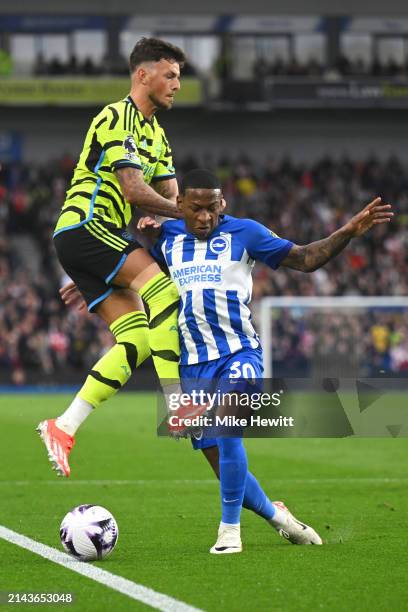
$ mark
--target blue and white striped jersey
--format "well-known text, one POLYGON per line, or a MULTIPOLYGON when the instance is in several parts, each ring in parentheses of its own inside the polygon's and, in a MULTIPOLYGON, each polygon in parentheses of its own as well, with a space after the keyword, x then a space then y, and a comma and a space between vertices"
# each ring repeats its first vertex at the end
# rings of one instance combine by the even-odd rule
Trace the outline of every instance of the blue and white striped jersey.
POLYGON ((264 226, 252 220, 225 215, 220 217, 220 223, 206 240, 200 240, 188 231, 183 220, 171 220, 163 223, 159 239, 151 251, 152 255, 158 262, 166 264, 180 294, 179 324, 181 347, 181 365, 187 365, 205 362, 232 354, 244 348, 258 348, 259 339, 251 323, 251 314, 248 307, 252 292, 252 271, 255 261, 260 260, 276 270, 294 243, 278 237, 264 226))

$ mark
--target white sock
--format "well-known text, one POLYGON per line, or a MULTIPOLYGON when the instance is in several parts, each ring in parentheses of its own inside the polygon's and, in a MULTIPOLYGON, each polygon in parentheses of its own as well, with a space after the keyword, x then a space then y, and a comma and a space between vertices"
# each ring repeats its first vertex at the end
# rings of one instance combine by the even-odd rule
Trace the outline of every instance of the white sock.
POLYGON ((282 527, 286 525, 287 517, 286 513, 280 508, 274 504, 275 512, 273 516, 269 521, 274 527, 282 527))
POLYGON ((229 527, 240 528, 240 523, 234 524, 225 523, 221 521, 219 527, 220 531, 224 529, 229 527))
POLYGON ((77 395, 64 413, 56 419, 56 425, 67 434, 74 436, 77 430, 93 410, 93 406, 88 402, 82 399, 77 395))

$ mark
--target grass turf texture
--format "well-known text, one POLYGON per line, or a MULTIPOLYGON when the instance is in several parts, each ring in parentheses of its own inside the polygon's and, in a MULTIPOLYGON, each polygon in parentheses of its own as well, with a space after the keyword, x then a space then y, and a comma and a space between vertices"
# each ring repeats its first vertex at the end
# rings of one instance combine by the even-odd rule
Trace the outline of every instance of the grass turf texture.
MULTIPOLYGON (((408 439, 263 439, 246 441, 250 466, 272 499, 283 499, 299 518, 314 525, 327 543, 321 547, 295 547, 278 537, 265 521, 245 510, 242 518, 243 554, 228 556, 213 556, 207 551, 214 542, 220 515, 217 485, 200 451, 193 452, 189 443, 155 437, 155 395, 122 393, 91 416, 78 436, 71 462, 73 476, 67 481, 59 481, 48 465, 43 447, 34 429, 39 420, 62 412, 70 398, 63 395, 17 395, 0 397, 0 524, 60 550, 59 525, 66 512, 78 504, 93 503, 108 507, 117 519, 120 532, 117 548, 106 560, 95 565, 205 610, 257 610, 292 611, 307 610, 407 610, 407 549, 408 516, 406 500, 408 439), (146 481, 129 484, 88 482, 84 481, 116 481, 146 481)), ((88 611, 148 609, 141 604, 0 539, 0 591, 75 592, 75 609, 88 611)), ((2 610, 26 609, 26 605, 1 606, 2 610)))

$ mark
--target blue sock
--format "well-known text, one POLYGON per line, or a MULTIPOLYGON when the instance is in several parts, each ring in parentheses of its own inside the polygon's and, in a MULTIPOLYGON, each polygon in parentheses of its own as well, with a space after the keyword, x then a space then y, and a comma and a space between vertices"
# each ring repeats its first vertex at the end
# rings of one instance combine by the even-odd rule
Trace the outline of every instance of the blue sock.
POLYGON ((239 523, 247 477, 247 461, 246 452, 241 438, 218 438, 217 443, 219 450, 220 486, 222 509, 222 523, 236 524, 239 523))
POLYGON ((275 515, 275 508, 252 473, 247 472, 245 491, 243 502, 243 506, 247 509, 251 510, 260 516, 268 520, 269 520, 275 515))

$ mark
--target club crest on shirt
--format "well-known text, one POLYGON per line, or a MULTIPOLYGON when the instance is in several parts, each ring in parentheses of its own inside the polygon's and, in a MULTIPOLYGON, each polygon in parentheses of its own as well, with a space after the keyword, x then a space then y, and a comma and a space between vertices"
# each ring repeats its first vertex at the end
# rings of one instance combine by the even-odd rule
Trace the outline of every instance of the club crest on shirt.
POLYGON ((211 252, 217 255, 219 255, 225 253, 228 249, 229 245, 229 241, 223 236, 219 236, 212 238, 209 244, 209 248, 211 252))

